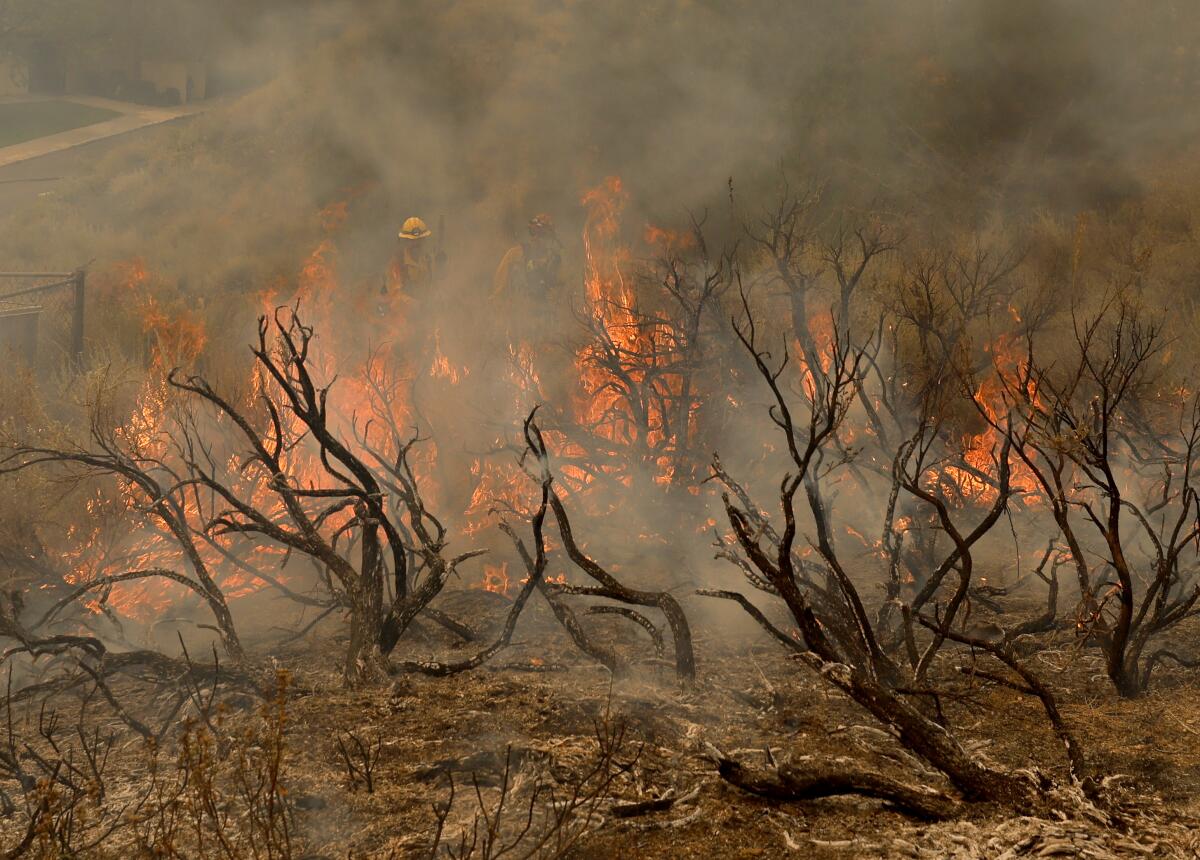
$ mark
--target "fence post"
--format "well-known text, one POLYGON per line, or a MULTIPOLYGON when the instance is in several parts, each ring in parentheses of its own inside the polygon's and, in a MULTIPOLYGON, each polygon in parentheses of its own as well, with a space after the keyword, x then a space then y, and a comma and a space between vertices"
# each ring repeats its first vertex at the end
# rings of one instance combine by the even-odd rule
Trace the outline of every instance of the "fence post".
POLYGON ((72 322, 72 334, 71 339, 72 361, 76 370, 81 372, 84 368, 84 318, 86 283, 86 270, 80 269, 73 273, 72 278, 74 289, 74 310, 72 322))

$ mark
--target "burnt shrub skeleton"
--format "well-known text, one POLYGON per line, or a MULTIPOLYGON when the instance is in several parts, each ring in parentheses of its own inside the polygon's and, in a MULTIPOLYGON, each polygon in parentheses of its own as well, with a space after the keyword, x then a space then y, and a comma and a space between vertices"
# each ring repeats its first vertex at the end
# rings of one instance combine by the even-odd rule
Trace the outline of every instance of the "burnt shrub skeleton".
MULTIPOLYGON (((259 318, 249 395, 177 369, 165 376, 172 404, 150 436, 113 431, 97 409, 85 444, 72 446, 11 439, 0 465, 6 475, 48 468, 65 480, 116 482, 130 518, 172 544, 178 564, 133 565, 90 579, 71 579, 36 608, 18 594, 0 600, 0 635, 15 643, 3 656, 68 668, 53 685, 89 689, 141 737, 158 742, 165 730, 126 709, 110 679, 135 671, 182 687, 173 714, 222 682, 263 697, 269 687, 244 644, 221 571, 234 571, 314 613, 308 627, 339 617, 348 632, 340 670, 347 687, 376 685, 404 672, 445 678, 480 668, 511 646, 523 613, 540 599, 580 653, 619 677, 635 667, 592 627, 597 617, 641 628, 639 642, 653 661, 668 660, 685 692, 703 683, 687 599, 597 540, 587 488, 593 483, 613 497, 719 488, 721 524, 708 523, 716 554, 750 589, 700 588, 699 596, 738 604, 786 653, 885 727, 902 747, 945 776, 936 786, 861 761, 776 762, 758 769, 709 746, 720 777, 759 796, 793 800, 857 793, 921 818, 949 818, 977 800, 1035 814, 1068 802, 1117 822, 1102 785, 1049 685, 1026 664, 1029 636, 1064 630, 1101 653, 1115 693, 1138 697, 1163 662, 1192 663, 1159 639, 1197 611, 1196 546, 1200 536, 1200 499, 1192 480, 1200 427, 1196 395, 1168 406, 1156 363, 1166 336, 1149 314, 1118 292, 1065 321, 1023 296, 1015 279, 1022 254, 979 241, 960 248, 908 251, 897 231, 876 221, 821 220, 818 193, 810 188, 745 226, 745 245, 710 257, 701 221, 693 221, 690 239, 648 264, 661 308, 606 293, 604 312, 582 316, 578 368, 594 373, 589 410, 548 404, 525 414, 513 458, 531 504, 496 508, 497 524, 525 572, 496 632, 482 633, 473 618, 455 618, 433 605, 450 582, 495 547, 458 547, 459 535, 433 507, 418 433, 404 424, 404 377, 383 352, 373 354, 362 376, 358 410, 339 409, 335 378, 324 378, 320 344, 298 305, 259 318), (1006 769, 978 756, 956 734, 943 704, 947 666, 1031 697, 1065 753, 1066 780, 1006 769), (116 587, 149 578, 174 582, 199 598, 224 653, 203 664, 125 645, 88 627, 116 587), (1044 614, 1003 626, 1005 588, 986 582, 982 559, 1005 529, 1039 534, 1040 562, 1019 581, 1039 580, 1048 588, 1044 614), (756 388, 767 408, 736 425, 767 427, 779 455, 747 465, 738 447, 713 457, 706 482, 698 479, 700 445, 723 437, 698 417, 728 379, 737 398, 756 388), (470 650, 465 658, 414 659, 404 640, 421 618, 447 629, 470 650), (280 568, 311 567, 314 587, 301 589, 280 568), (764 307, 782 294, 788 311, 764 326, 764 307), (984 349, 999 311, 1016 322, 984 349), (877 501, 848 513, 846 493, 877 501), (1071 584, 1079 596, 1073 612, 1059 609, 1071 584), (978 622, 978 606, 991 607, 998 621, 978 622), (581 440, 571 445, 572 408, 581 440)), ((339 744, 348 784, 375 793, 378 743, 350 733, 339 744)), ((1 762, 24 789, 31 778, 11 755, 1 762)), ((692 509, 675 503, 667 517, 677 526, 692 509)), ((68 777, 42 767, 52 784, 68 777)))

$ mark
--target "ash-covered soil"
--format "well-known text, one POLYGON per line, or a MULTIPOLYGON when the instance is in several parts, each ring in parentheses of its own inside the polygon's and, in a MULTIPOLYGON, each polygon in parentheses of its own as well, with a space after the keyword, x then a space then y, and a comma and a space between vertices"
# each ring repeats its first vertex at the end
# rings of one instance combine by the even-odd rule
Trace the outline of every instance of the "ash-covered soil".
MULTIPOLYGON (((621 755, 637 761, 614 785, 569 856, 582 858, 639 857, 1193 857, 1200 845, 1200 674, 1166 670, 1145 698, 1128 702, 1114 695, 1096 654, 1079 650, 1069 636, 1047 639, 1031 657, 1032 665, 1059 691, 1065 716, 1077 732, 1097 769, 1117 783, 1132 823, 1123 833, 1087 820, 1036 820, 975 806, 964 819, 931 824, 916 822, 873 801, 846 798, 784 804, 751 797, 718 779, 706 743, 756 764, 785 758, 853 756, 904 776, 923 771, 930 784, 945 788, 944 780, 920 765, 855 705, 769 643, 747 645, 741 624, 703 624, 697 634, 699 679, 695 690, 680 690, 670 663, 644 659, 632 677, 614 681, 605 670, 584 662, 538 610, 520 627, 519 643, 480 671, 446 679, 404 675, 388 688, 353 693, 340 689, 335 667, 299 670, 289 733, 294 788, 304 800, 299 819, 313 857, 424 857, 435 822, 432 804, 446 801, 450 774, 458 788, 446 832, 469 829, 478 805, 471 776, 481 781, 484 802, 495 802, 508 755, 521 776, 567 787, 596 762, 596 723, 624 726, 626 739, 621 755), (349 729, 383 741, 375 790, 351 789, 333 737, 349 729), (665 797, 686 798, 664 810, 618 818, 613 808, 665 797)), ((947 715, 980 755, 1013 767, 1040 768, 1066 780, 1062 750, 1035 701, 961 677, 941 679, 959 692, 943 697, 947 715)), ((630 625, 612 622, 608 630, 628 654, 649 654, 648 639, 630 625)), ((448 652, 433 636, 406 644, 415 652, 448 652)))
MULTIPOLYGON (((283 780, 294 815, 294 855, 301 859, 430 857, 441 810, 441 857, 476 840, 491 827, 508 856, 560 856, 580 858, 790 857, 807 858, 1195 857, 1200 841, 1200 673, 1165 668, 1145 698, 1123 701, 1114 694, 1095 653, 1080 649, 1068 632, 1042 637, 1027 660, 1060 695, 1063 713, 1122 806, 1123 828, 1113 829, 1087 813, 1042 820, 971 804, 962 817, 923 823, 874 801, 849 797, 790 803, 755 798, 721 781, 710 754, 713 746, 749 764, 848 757, 907 780, 949 790, 944 779, 914 759, 860 709, 733 615, 702 616, 695 633, 700 676, 694 689, 680 689, 670 660, 657 659, 645 632, 620 618, 589 616, 588 630, 613 642, 635 665, 628 677, 616 679, 578 654, 542 603, 527 608, 512 646, 479 670, 446 678, 402 674, 386 685, 353 691, 342 687, 338 636, 320 633, 275 650, 258 642, 256 668, 287 667, 292 677, 286 708, 283 780), (371 787, 347 768, 338 740, 355 761, 354 738, 371 754, 371 787)), ((1066 782, 1063 752, 1035 701, 963 674, 947 661, 937 680, 947 718, 977 755, 1012 768, 1038 769, 1066 782)), ((107 788, 110 803, 134 797, 147 780, 144 746, 112 713, 92 703, 93 720, 126 733, 114 751, 107 788)), ((477 648, 424 623, 396 651, 402 657, 462 656, 477 648)), ((501 618, 505 600, 483 592, 446 596, 448 605, 501 618)), ((256 708, 231 692, 222 726, 236 739, 256 708)), ((144 687, 113 685, 127 710, 148 715, 157 706, 144 687)), ((87 857, 139 856, 120 831, 87 857)), ((13 818, 2 824, 5 845, 20 837, 13 818)), ((160 755, 170 761, 176 742, 169 732, 160 755)))

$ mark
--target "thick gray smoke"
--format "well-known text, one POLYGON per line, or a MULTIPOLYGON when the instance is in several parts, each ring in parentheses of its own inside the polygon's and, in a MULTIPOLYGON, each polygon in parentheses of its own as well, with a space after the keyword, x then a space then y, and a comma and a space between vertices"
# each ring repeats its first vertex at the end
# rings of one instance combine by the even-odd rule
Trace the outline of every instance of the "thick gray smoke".
POLYGON ((255 57, 288 57, 303 69, 297 99, 307 99, 333 141, 396 184, 414 181, 408 165, 419 164, 431 197, 503 195, 507 207, 524 207, 569 196, 597 173, 620 172, 663 209, 695 206, 720 194, 727 176, 749 184, 784 160, 821 174, 844 174, 848 183, 900 192, 940 177, 993 187, 1041 188, 1041 204, 1073 192, 1083 202, 1120 190, 1121 160, 1170 122, 1189 122, 1188 94, 1196 83, 1193 41, 1198 16, 1170 4, 1136 12, 1130 3, 948 2, 826 4, 761 2, 731 4, 670 1, 646 4, 506 3, 337 3, 298 13, 294 6, 268 18, 254 44, 255 57), (1026 173, 1049 167, 1070 173, 1051 189, 1026 173), (334 34, 341 47, 326 53, 311 47, 334 34))
MULTIPOLYGON (((213 59, 225 80, 252 83, 189 124, 160 130, 118 146, 61 192, 8 216, 0 233, 0 256, 12 267, 61 269, 96 258, 98 268, 140 256, 161 284, 164 306, 197 307, 208 321, 212 362, 242 355, 264 290, 286 298, 304 261, 328 234, 319 211, 346 201, 346 217, 335 234, 337 278, 348 293, 377 290, 405 217, 424 216, 452 267, 442 304, 459 324, 441 344, 461 364, 482 369, 505 311, 485 302, 495 266, 535 212, 549 212, 558 224, 571 290, 579 292, 583 190, 619 174, 632 195, 624 219, 634 241, 647 223, 677 226, 705 215, 714 246, 743 237, 735 222, 754 215, 785 173, 823 185, 837 207, 881 212, 924 230, 1025 221, 1044 214, 1069 222, 1080 211, 1113 208, 1136 195, 1160 157, 1177 156, 1196 127, 1195 95, 1200 83, 1200 9, 1181 3, 1142 4, 1119 0, 939 0, 828 2, 677 0, 586 2, 567 0, 427 0, 212 4, 194 0, 183 20, 203 20, 213 59)), ((361 345, 373 345, 371 320, 359 318, 361 345)))
MULTIPOLYGON (((1125 2, 946 2, 825 4, 762 2, 731 4, 669 0, 651 3, 412 3, 406 4, 338 3, 320 6, 308 17, 292 8, 269 18, 255 55, 291 58, 301 84, 294 110, 312 109, 331 141, 395 188, 435 203, 490 200, 517 224, 530 207, 568 204, 580 187, 609 172, 621 173, 661 218, 720 199, 728 176, 752 188, 783 164, 842 180, 848 191, 893 199, 930 187, 983 207, 1005 199, 1009 206, 1089 206, 1129 191, 1126 160, 1142 147, 1175 139, 1194 121, 1191 95, 1198 81, 1194 42, 1200 15, 1171 3, 1147 10, 1125 2), (326 53, 310 46, 337 33, 326 53)), ((946 203, 927 191, 920 195, 928 207, 946 203)))
POLYGON ((735 4, 686 0, 600 4, 538 0, 392 3, 372 1, 261 3, 182 3, 176 22, 206 45, 223 82, 265 82, 262 88, 184 130, 114 154, 76 194, 66 189, 67 207, 43 202, 0 242, 13 263, 51 263, 50 255, 106 260, 141 253, 197 286, 231 287, 284 270, 321 206, 354 187, 375 189, 361 205, 362 266, 377 265, 396 226, 410 213, 447 217, 455 246, 495 259, 537 210, 578 221, 578 194, 611 173, 624 177, 647 221, 677 222, 685 211, 723 210, 730 177, 744 200, 754 200, 787 169, 833 184, 840 200, 952 222, 1111 205, 1135 192, 1145 164, 1189 138, 1195 122, 1200 12, 1186 3, 1136 4, 1123 0, 991 3, 983 0, 830 3, 757 0, 735 4), (147 245, 137 223, 151 213, 168 240, 147 245))

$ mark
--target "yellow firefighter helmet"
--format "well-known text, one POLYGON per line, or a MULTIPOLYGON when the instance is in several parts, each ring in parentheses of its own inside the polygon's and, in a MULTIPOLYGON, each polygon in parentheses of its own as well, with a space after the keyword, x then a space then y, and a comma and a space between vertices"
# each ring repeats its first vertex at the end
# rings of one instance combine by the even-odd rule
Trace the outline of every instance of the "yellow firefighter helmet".
POLYGON ((542 235, 554 233, 554 226, 552 218, 549 214, 541 213, 536 215, 529 221, 528 228, 531 235, 542 235))
POLYGON ((421 239, 430 236, 431 232, 425 222, 420 217, 410 217, 404 223, 398 235, 402 239, 421 239))

